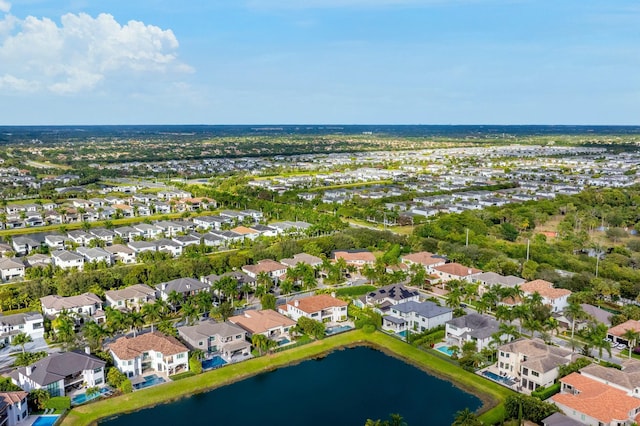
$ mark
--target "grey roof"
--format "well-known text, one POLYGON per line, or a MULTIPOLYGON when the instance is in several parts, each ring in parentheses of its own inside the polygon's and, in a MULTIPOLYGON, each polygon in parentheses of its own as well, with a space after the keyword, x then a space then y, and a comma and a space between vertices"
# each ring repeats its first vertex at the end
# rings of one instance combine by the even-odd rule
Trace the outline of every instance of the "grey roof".
POLYGON ((66 250, 56 250, 50 255, 62 261, 75 261, 79 260, 84 259, 83 256, 77 253, 70 252, 66 250))
POLYGON ((572 419, 561 413, 557 412, 542 420, 543 426, 584 426, 584 424, 576 420, 572 419))
POLYGON ((60 311, 64 309, 70 309, 97 304, 101 304, 102 300, 98 296, 91 292, 87 292, 80 295, 65 297, 57 295, 50 295, 40 298, 41 303, 44 308, 53 309, 60 311))
POLYGON ((467 328, 470 330, 467 334, 480 339, 484 339, 489 337, 497 331, 499 330, 500 323, 493 318, 475 313, 472 313, 447 321, 447 323, 459 328, 467 328))
POLYGON ((192 340, 198 340, 212 336, 217 335, 222 338, 247 333, 244 329, 228 321, 220 323, 215 322, 212 320, 207 320, 192 326, 183 326, 178 328, 178 332, 183 335, 192 340))
POLYGON ((157 247, 164 246, 181 247, 181 245, 175 241, 166 238, 162 238, 155 241, 155 244, 157 247))
POLYGON ((316 265, 322 263, 322 259, 316 256, 311 255, 306 253, 298 253, 293 256, 293 258, 289 258, 281 259, 279 262, 287 266, 294 267, 299 263, 305 263, 309 265, 316 265))
POLYGON ((25 266, 21 261, 13 259, 2 258, 1 260, 0 258, 0 269, 9 269, 20 268, 24 268, 25 266))
POLYGON ((251 226, 250 227, 250 228, 260 232, 264 232, 275 231, 275 228, 265 225, 260 224, 256 224, 251 226))
POLYGON ((115 232, 114 231, 103 228, 95 228, 97 229, 93 229, 89 232, 93 235, 94 235, 99 238, 106 238, 115 236, 115 232))
POLYGON ((609 326, 611 325, 610 319, 613 314, 609 312, 595 306, 588 304, 582 304, 580 305, 587 314, 592 317, 598 322, 605 324, 609 326))
POLYGON ((31 375, 27 375, 26 367, 20 367, 17 371, 23 375, 28 377, 33 381, 41 386, 45 386, 63 379, 68 376, 78 373, 85 370, 91 370, 99 368, 104 368, 106 362, 96 357, 84 353, 72 352, 66 352, 52 354, 31 365, 32 369, 31 375))
POLYGON ((382 318, 387 321, 396 324, 401 325, 406 323, 407 322, 403 319, 388 315, 386 315, 382 318))
POLYGON ((134 249, 152 248, 156 249, 156 246, 154 242, 142 241, 132 241, 128 243, 128 246, 134 249))
POLYGON ((512 287, 526 282, 526 280, 522 278, 510 275, 506 276, 503 276, 494 272, 485 272, 475 276, 473 281, 480 281, 490 286, 495 285, 501 285, 507 287, 512 287))
POLYGON ((499 347, 499 350, 506 352, 525 354, 528 359, 527 363, 535 357, 545 357, 554 356, 563 358, 567 361, 571 360, 566 358, 570 357, 573 353, 570 349, 548 345, 541 339, 537 338, 530 339, 528 338, 521 338, 508 343, 507 343, 499 347))
POLYGON ((83 256, 91 259, 103 257, 110 257, 111 255, 109 252, 102 248, 98 247, 90 248, 83 247, 79 247, 75 250, 83 256))
MULTIPOLYGON (((613 383, 622 387, 630 391, 636 388, 640 387, 640 371, 636 370, 634 363, 627 363, 622 371, 614 368, 609 368, 595 364, 591 364, 579 370, 581 374, 590 375, 598 378, 602 381, 609 383, 613 383), (629 364, 632 367, 628 367, 629 364)), ((637 359, 632 361, 638 363, 637 359)))
POLYGON ((173 291, 177 291, 179 293, 185 293, 190 292, 195 290, 208 289, 209 287, 207 284, 193 278, 180 278, 156 285, 156 289, 168 294, 173 291))
POLYGON ((427 318, 433 318, 447 313, 451 313, 452 309, 445 307, 440 306, 435 303, 430 301, 420 302, 408 301, 395 305, 392 309, 400 312, 405 313, 415 312, 421 316, 427 318))
POLYGON ((400 301, 406 299, 419 295, 418 291, 414 290, 409 290, 404 286, 400 284, 392 284, 380 288, 372 292, 368 293, 367 298, 372 299, 375 301, 381 299, 388 298, 396 301, 400 301))
POLYGON ((13 326, 22 325, 20 324, 25 324, 26 320, 34 320, 43 319, 42 314, 35 312, 29 312, 25 313, 21 313, 10 315, 5 316, 0 314, 0 325, 13 326))
POLYGON ((235 279, 240 285, 245 283, 252 284, 256 282, 256 279, 243 272, 239 271, 232 271, 219 275, 212 274, 205 277, 204 278, 205 281, 212 284, 220 280, 222 277, 229 276, 235 279))
POLYGON ((114 290, 110 290, 105 292, 105 296, 109 297, 112 300, 116 301, 134 298, 144 296, 155 296, 155 290, 152 288, 144 284, 136 284, 131 286, 120 289, 114 290))

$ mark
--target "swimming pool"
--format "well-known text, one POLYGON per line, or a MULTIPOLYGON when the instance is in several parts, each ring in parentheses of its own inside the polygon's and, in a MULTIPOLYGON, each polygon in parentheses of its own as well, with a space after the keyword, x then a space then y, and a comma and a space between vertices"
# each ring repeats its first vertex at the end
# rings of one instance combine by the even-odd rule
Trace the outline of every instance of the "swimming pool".
POLYGON ((218 368, 228 363, 225 360, 219 356, 214 356, 213 358, 202 361, 202 366, 203 370, 206 370, 218 368))
POLYGON ((134 389, 138 390, 159 384, 164 383, 165 383, 165 379, 154 374, 147 376, 144 378, 144 382, 138 383, 133 385, 134 389))
POLYGON ((441 346, 437 348, 436 349, 436 350, 450 357, 455 353, 448 347, 446 346, 441 346))
POLYGON ((101 388, 98 393, 93 394, 89 396, 85 393, 75 395, 71 400, 71 404, 74 405, 79 405, 92 400, 100 397, 104 395, 109 392, 109 388, 101 388))
POLYGON ((59 415, 42 415, 37 418, 33 424, 33 426, 51 426, 55 424, 59 417, 59 415))
POLYGON ((328 335, 332 335, 350 330, 352 329, 352 327, 347 325, 342 325, 344 326, 339 326, 329 327, 325 330, 325 334, 328 335))
POLYGON ((278 346, 283 346, 291 342, 290 341, 290 340, 285 338, 279 341, 278 342, 278 346))
POLYGON ((407 330, 402 330, 404 331, 401 331, 397 333, 395 333, 402 337, 405 338, 407 337, 407 330))
POLYGON ((506 377, 504 377, 489 371, 483 371, 482 374, 486 377, 494 381, 502 383, 508 386, 511 386, 515 384, 515 382, 511 380, 506 377))

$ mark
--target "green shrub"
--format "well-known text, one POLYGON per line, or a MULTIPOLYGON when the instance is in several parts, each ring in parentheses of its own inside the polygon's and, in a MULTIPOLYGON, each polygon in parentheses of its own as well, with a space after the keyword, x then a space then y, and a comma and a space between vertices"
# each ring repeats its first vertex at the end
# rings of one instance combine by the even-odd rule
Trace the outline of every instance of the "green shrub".
POLYGON ((574 372, 576 372, 585 367, 591 364, 593 362, 590 358, 582 357, 584 358, 579 358, 575 361, 567 365, 559 366, 559 378, 564 377, 574 372))
POLYGON ((118 388, 127 377, 115 367, 111 367, 108 371, 107 373, 107 377, 106 379, 108 384, 113 387, 118 388))
POLYGON ((202 373, 203 368, 202 367, 202 363, 197 357, 193 356, 191 356, 189 360, 189 372, 194 373, 191 375, 196 375, 202 373))
POLYGON ((365 324, 362 328, 363 332, 364 332, 368 334, 373 333, 376 329, 376 327, 372 324, 365 324))
POLYGON ((200 373, 196 373, 193 371, 188 371, 180 373, 170 376, 170 378, 172 381, 176 381, 184 379, 190 377, 194 376, 200 373))
POLYGON ((524 395, 509 395, 505 401, 505 407, 507 418, 518 418, 520 411, 520 406, 522 410, 522 415, 524 419, 532 421, 539 424, 545 418, 554 413, 559 411, 559 408, 553 404, 542 401, 535 397, 524 395))
POLYGON ((545 400, 556 394, 560 392, 561 387, 561 383, 559 382, 545 388, 539 388, 532 392, 531 396, 535 397, 541 400, 545 400))
POLYGON ((125 380, 121 382, 118 388, 119 391, 124 394, 130 393, 133 391, 133 387, 131 381, 127 378, 125 378, 125 380))

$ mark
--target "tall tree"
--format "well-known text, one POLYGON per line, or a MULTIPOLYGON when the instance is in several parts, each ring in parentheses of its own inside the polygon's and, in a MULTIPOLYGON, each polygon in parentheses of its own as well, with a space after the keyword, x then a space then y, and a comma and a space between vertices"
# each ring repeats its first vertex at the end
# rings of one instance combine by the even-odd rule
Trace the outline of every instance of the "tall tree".
POLYGON ((30 336, 25 333, 19 333, 13 337, 12 342, 11 340, 11 345, 16 346, 20 346, 24 355, 25 352, 25 345, 28 343, 32 342, 33 340, 30 336))

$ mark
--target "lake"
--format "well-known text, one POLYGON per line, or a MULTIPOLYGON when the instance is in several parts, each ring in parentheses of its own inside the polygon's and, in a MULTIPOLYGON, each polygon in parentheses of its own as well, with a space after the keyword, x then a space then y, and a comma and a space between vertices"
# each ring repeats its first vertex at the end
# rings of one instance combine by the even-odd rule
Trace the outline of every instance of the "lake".
POLYGON ((357 347, 336 351, 321 359, 305 361, 296 365, 261 374, 239 382, 166 404, 124 415, 100 422, 100 426, 172 426, 181 424, 202 425, 280 425, 284 424, 312 426, 341 425, 364 425, 367 419, 387 419, 391 413, 399 413, 409 425, 450 426, 456 412, 467 407, 474 411, 482 404, 479 399, 443 380, 372 348, 357 347))

